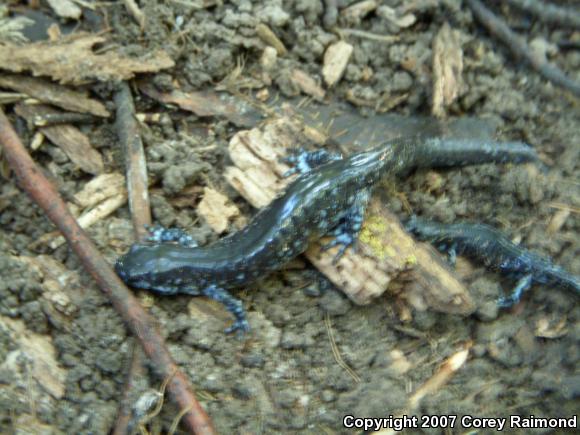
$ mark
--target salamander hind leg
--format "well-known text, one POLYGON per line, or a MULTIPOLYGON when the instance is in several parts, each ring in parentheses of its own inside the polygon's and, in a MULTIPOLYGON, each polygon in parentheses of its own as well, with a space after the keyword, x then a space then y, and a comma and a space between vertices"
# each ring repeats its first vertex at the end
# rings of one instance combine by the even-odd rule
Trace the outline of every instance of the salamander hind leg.
POLYGON ((312 169, 322 165, 331 161, 341 160, 342 156, 339 154, 331 153, 323 149, 314 151, 306 151, 303 149, 292 150, 290 155, 282 159, 283 162, 293 165, 293 167, 284 174, 284 178, 297 173, 304 174, 310 172, 312 169))
POLYGON ((529 289, 532 283, 532 276, 533 275, 529 274, 524 276, 517 282, 516 286, 513 290, 508 296, 502 297, 498 299, 498 306, 504 308, 508 308, 519 302, 524 292, 529 289))
POLYGON ((250 330, 249 324, 246 319, 245 312, 241 301, 235 298, 228 292, 224 289, 214 285, 212 285, 202 290, 201 294, 217 301, 223 304, 229 312, 233 314, 236 320, 232 326, 228 327, 225 331, 227 333, 238 331, 242 334, 250 330))
POLYGON ((335 238, 321 248, 327 250, 338 245, 342 245, 332 261, 335 265, 343 255, 348 247, 353 245, 356 241, 361 230, 367 205, 370 198, 370 192, 365 190, 357 194, 352 205, 342 218, 339 223, 329 234, 335 238))
POLYGON ((183 230, 178 228, 168 228, 158 225, 146 226, 146 228, 149 232, 150 236, 148 238, 148 242, 159 243, 175 242, 186 247, 197 247, 197 243, 194 241, 193 237, 183 230))

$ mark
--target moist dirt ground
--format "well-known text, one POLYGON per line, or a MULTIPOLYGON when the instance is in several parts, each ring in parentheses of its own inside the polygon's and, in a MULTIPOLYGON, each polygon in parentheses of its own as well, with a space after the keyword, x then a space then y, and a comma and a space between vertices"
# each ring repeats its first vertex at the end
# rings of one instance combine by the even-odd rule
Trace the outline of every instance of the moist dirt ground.
MULTIPOLYGON (((162 297, 139 294, 162 330, 174 358, 187 375, 219 433, 344 433, 343 416, 386 417, 390 415, 502 417, 513 415, 568 418, 577 414, 580 385, 578 366, 580 337, 578 295, 558 288, 536 286, 511 310, 498 310, 492 301, 514 284, 478 265, 461 263, 461 275, 479 308, 469 317, 414 311, 409 313, 387 294, 365 307, 355 306, 306 264, 264 277, 260 282, 234 292, 243 301, 253 331, 242 341, 222 333, 231 318, 219 305, 186 296, 162 297), (409 396, 439 371, 442 363, 470 343, 468 360, 450 379, 427 396, 409 413, 409 396)), ((412 212, 446 222, 465 220, 492 224, 529 248, 548 257, 574 274, 580 275, 580 111, 577 99, 531 71, 475 23, 469 11, 459 0, 418 1, 407 8, 417 21, 408 27, 403 19, 398 25, 384 7, 355 18, 339 15, 336 27, 398 37, 390 40, 344 33, 354 50, 342 79, 326 93, 330 101, 357 103, 352 108, 371 118, 377 101, 396 101, 388 112, 408 117, 429 116, 432 105, 432 39, 445 22, 458 31, 464 58, 464 90, 448 110, 450 118, 473 116, 494 124, 498 140, 522 140, 535 147, 549 170, 543 172, 531 166, 484 166, 444 171, 421 171, 397 182, 394 192, 380 192, 392 211, 403 217, 412 212)), ((9 178, 0 186, 0 315, 23 323, 28 331, 53 343, 63 389, 59 401, 27 376, 26 361, 11 361, 22 342, 7 327, 0 329, 0 433, 107 433, 114 423, 130 365, 133 343, 119 317, 66 245, 53 250, 35 241, 55 228, 9 178), (58 317, 42 298, 42 277, 14 257, 47 255, 78 275, 76 284, 67 289, 72 309, 58 317)), ((326 46, 339 40, 337 33, 322 25, 326 6, 319 0, 202 2, 149 0, 140 2, 148 23, 142 33, 119 2, 103 4, 96 10, 109 27, 107 38, 128 50, 163 49, 177 62, 175 67, 153 77, 159 89, 212 90, 223 82, 252 97, 260 89, 243 86, 258 81, 264 42, 256 35, 256 25, 263 22, 273 30, 287 49, 270 75, 269 93, 285 100, 301 95, 290 74, 296 67, 319 80, 326 46), (244 66, 237 78, 230 76, 239 64, 244 66)), ((187 204, 179 200, 191 186, 210 186, 228 195, 248 219, 255 212, 225 181, 222 170, 228 163, 227 142, 240 127, 219 119, 200 118, 180 110, 167 108, 136 92, 137 112, 165 113, 172 121, 142 129, 151 177, 157 181, 150 187, 154 220, 162 225, 186 228, 202 245, 218 238, 197 214, 195 192, 187 204)), ((573 31, 548 25, 506 6, 495 11, 523 36, 550 46, 550 60, 579 80, 580 50, 557 45, 560 41, 579 37, 573 31)), ((88 230, 110 263, 130 246, 132 234, 127 205, 88 230)), ((49 173, 67 200, 90 179, 49 142, 32 155, 49 173)), ((107 171, 124 171, 113 120, 86 126, 91 142, 103 154, 107 171)), ((153 433, 167 431, 179 411, 169 399, 146 427, 153 433)), ((93 86, 93 94, 112 108, 112 86, 93 86)), ((471 430, 458 422, 445 433, 465 433, 471 430)), ((380 3, 395 10, 406 2, 393 0, 380 3)), ((22 139, 29 141, 32 133, 17 122, 22 139)), ((440 433, 443 429, 426 427, 408 432, 440 433)), ((152 377, 147 387, 158 389, 162 380, 152 377)), ((339 11, 349 2, 339 2, 339 11)))

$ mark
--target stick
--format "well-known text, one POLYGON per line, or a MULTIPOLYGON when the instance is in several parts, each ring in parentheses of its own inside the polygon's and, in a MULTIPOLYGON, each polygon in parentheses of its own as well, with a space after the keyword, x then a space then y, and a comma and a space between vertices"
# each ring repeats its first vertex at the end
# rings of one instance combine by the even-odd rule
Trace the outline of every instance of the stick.
POLYGON ((561 26, 567 26, 580 28, 580 13, 571 9, 564 8, 548 3, 535 0, 508 0, 508 2, 518 8, 534 15, 540 20, 547 23, 555 24, 561 26))
POLYGON ((93 277, 101 289, 111 301, 114 307, 123 319, 132 333, 137 336, 158 375, 164 379, 173 375, 168 388, 181 410, 191 407, 191 411, 183 417, 190 432, 201 434, 214 434, 215 430, 208 416, 196 400, 185 376, 179 369, 166 348, 163 338, 153 325, 153 319, 142 307, 105 260, 90 239, 78 224, 67 208, 64 202, 54 187, 43 174, 41 169, 34 162, 28 153, 2 110, 0 108, 0 142, 3 146, 4 155, 15 174, 18 184, 44 211, 48 217, 64 235, 72 249, 80 259, 85 268, 93 277))
POLYGON ((481 22, 492 35, 499 39, 517 56, 527 61, 531 66, 535 70, 545 78, 557 85, 570 91, 575 95, 580 97, 580 84, 566 76, 559 68, 533 53, 526 42, 520 36, 515 33, 501 20, 497 17, 478 0, 466 0, 467 4, 472 11, 476 19, 481 22))

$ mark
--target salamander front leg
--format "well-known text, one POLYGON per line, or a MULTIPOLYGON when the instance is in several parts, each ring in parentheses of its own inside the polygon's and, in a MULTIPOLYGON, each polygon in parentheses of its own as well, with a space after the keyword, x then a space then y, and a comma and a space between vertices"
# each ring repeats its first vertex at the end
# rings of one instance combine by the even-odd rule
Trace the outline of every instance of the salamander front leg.
POLYGON ((438 251, 442 252, 447 254, 447 263, 453 268, 455 268, 456 264, 457 256, 457 247, 456 243, 452 243, 449 245, 444 243, 437 246, 438 251))
POLYGON ((342 156, 339 154, 331 153, 323 149, 315 151, 306 151, 303 149, 293 150, 290 155, 282 159, 283 162, 293 165, 293 167, 284 174, 284 178, 296 173, 304 174, 310 172, 312 169, 322 165, 331 161, 341 160, 342 156))
POLYGON ((528 274, 520 279, 510 295, 498 299, 498 306, 504 308, 508 308, 519 302, 524 292, 529 289, 532 283, 532 275, 528 274))
POLYGON ((369 191, 363 191, 357 195, 351 207, 343 217, 338 225, 329 233, 335 238, 321 248, 327 250, 338 245, 342 245, 332 261, 335 265, 343 255, 347 248, 355 243, 361 230, 367 205, 371 195, 369 191))
POLYGON ((201 294, 222 303, 230 313, 234 315, 236 320, 232 326, 228 327, 225 331, 227 333, 238 331, 242 334, 250 330, 250 328, 245 316, 245 312, 241 301, 235 298, 228 292, 224 289, 213 285, 202 290, 201 294))
POLYGON ((171 228, 171 229, 158 225, 151 226, 147 225, 146 228, 149 232, 150 236, 148 238, 148 242, 159 243, 176 242, 181 245, 187 247, 196 247, 198 246, 193 237, 183 230, 178 228, 171 228))

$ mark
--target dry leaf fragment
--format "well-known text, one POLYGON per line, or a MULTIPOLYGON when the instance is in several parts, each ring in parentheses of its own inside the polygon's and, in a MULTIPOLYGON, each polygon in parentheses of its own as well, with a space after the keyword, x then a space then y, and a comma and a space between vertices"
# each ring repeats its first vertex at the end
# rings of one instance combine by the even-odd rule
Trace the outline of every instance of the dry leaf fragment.
POLYGON ((433 91, 432 112, 433 116, 442 117, 446 115, 446 108, 450 106, 464 90, 464 86, 462 77, 463 65, 463 54, 457 32, 451 29, 447 22, 441 28, 434 39, 433 48, 433 91))
POLYGON ((27 77, 20 75, 2 74, 0 77, 0 87, 8 88, 25 94, 42 102, 54 105, 73 112, 88 113, 102 117, 107 117, 110 115, 105 106, 101 102, 87 97, 85 93, 73 90, 62 85, 56 84, 44 79, 27 77))
MULTIPOLYGON (((39 129, 49 140, 62 149, 72 162, 76 164, 80 169, 88 173, 97 174, 103 172, 104 168, 102 157, 99 152, 92 147, 87 136, 74 126, 65 124, 43 127, 39 129)), ((29 123, 33 122, 35 117, 39 115, 58 113, 57 111, 46 106, 31 106, 22 104, 18 104, 15 108, 16 113, 20 116, 24 117, 29 123)))
POLYGON ((217 234, 221 234, 226 230, 231 219, 232 218, 239 216, 240 212, 237 206, 229 204, 229 198, 216 190, 206 187, 204 190, 204 196, 198 207, 198 213, 205 219, 208 224, 217 234))
POLYGON ((148 52, 138 58, 128 57, 114 51, 108 51, 102 54, 94 54, 93 45, 103 43, 107 40, 102 37, 84 33, 78 33, 73 35, 65 37, 53 42, 45 41, 23 45, 8 44, 0 45, 0 68, 6 70, 14 72, 30 71, 36 76, 48 76, 62 83, 79 84, 95 81, 101 81, 106 82, 127 80, 134 77, 138 73, 149 73, 173 67, 174 62, 165 51, 159 50, 148 52))
POLYGON ((322 74, 326 84, 330 87, 337 83, 343 75, 353 50, 353 46, 343 41, 338 41, 328 47, 324 55, 322 74))

